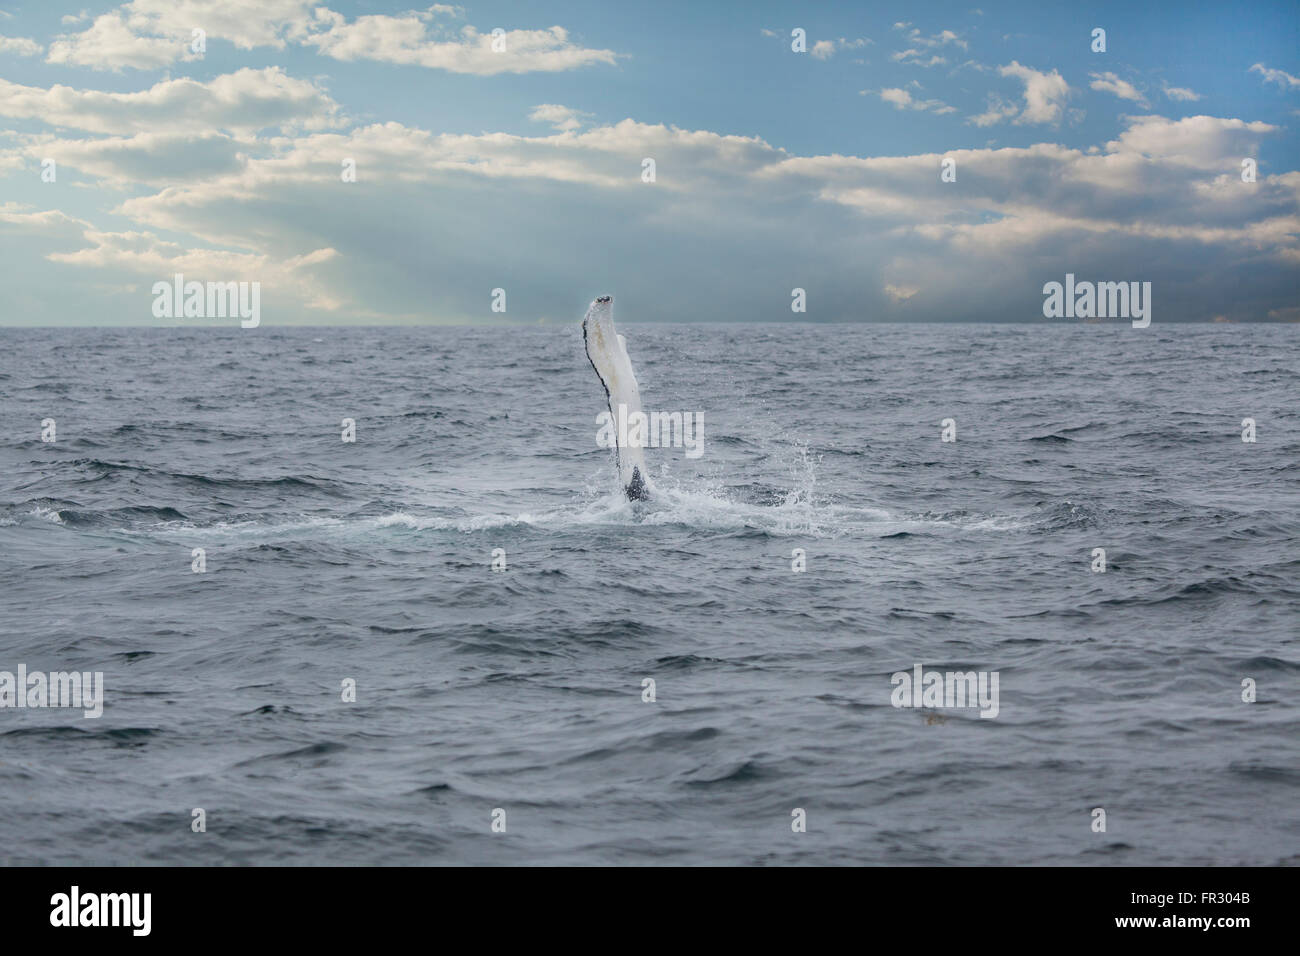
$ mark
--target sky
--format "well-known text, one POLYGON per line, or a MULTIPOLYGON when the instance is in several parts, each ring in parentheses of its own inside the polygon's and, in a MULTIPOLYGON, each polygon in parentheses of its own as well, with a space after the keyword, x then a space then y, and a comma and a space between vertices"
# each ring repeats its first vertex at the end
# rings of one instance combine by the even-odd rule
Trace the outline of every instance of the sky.
POLYGON ((82 5, 0 1, 0 325, 231 325, 230 318, 156 318, 153 286, 158 281, 259 282, 262 325, 577 322, 594 295, 614 294, 618 321, 1079 321, 1043 317, 1046 282, 1150 282, 1152 321, 1300 321, 1300 3, 1011 3, 537 2, 425 6, 340 0, 150 0, 82 5))

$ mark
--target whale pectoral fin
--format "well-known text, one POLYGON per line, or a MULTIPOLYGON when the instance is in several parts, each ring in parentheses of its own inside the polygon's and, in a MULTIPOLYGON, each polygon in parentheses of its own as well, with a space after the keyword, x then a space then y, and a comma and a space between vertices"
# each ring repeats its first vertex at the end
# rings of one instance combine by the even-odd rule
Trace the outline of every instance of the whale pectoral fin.
MULTIPOLYGON (((625 338, 615 330, 612 317, 612 296, 601 296, 592 302, 583 321, 584 342, 589 360, 604 388, 611 419, 627 422, 634 415, 642 415, 641 403, 635 375, 627 351, 625 338)), ((620 483, 631 500, 647 500, 651 493, 651 485, 647 475, 643 449, 636 444, 615 444, 620 483)))

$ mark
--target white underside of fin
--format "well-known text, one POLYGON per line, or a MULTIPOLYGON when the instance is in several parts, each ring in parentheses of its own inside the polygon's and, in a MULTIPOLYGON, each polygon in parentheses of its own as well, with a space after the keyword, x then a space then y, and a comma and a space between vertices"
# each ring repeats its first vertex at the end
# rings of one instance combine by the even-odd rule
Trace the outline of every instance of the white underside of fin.
MULTIPOLYGON (((602 297, 591 304, 582 324, 587 354, 605 389, 616 434, 621 415, 624 419, 642 411, 638 387, 624 337, 616 332, 612 318, 612 298, 602 297)), ((642 447, 618 445, 616 449, 621 484, 630 493, 639 487, 648 492, 649 482, 642 447)))

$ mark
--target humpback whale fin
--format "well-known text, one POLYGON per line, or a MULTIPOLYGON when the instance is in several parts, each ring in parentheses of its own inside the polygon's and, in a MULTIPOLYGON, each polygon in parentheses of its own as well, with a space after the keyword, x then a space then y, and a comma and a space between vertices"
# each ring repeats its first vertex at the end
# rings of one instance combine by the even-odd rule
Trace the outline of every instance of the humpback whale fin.
MULTIPOLYGON (((612 296, 600 296, 592 302, 583 321, 583 334, 587 355, 606 392, 607 402, 617 436, 620 412, 624 421, 642 411, 637 383, 627 351, 624 337, 615 331, 612 316, 612 296)), ((648 500, 651 491, 642 447, 619 444, 615 442, 620 480, 629 500, 648 500)))

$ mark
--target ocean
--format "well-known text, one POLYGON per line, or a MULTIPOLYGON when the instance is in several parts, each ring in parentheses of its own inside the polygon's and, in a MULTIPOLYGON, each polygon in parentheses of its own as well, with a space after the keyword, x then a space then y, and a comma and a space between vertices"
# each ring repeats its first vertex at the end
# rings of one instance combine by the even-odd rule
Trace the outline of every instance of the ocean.
POLYGON ((647 448, 654 496, 633 504, 620 492, 613 452, 595 441, 605 396, 585 356, 579 322, 519 327, 0 329, 0 671, 102 673, 102 717, 75 707, 0 707, 0 864, 572 865, 1227 865, 1300 863, 1300 422, 1296 414, 1300 337, 1287 325, 653 325, 622 325, 647 409, 703 415, 703 449, 647 448), (898 697, 916 671, 997 676, 997 710, 898 697))

